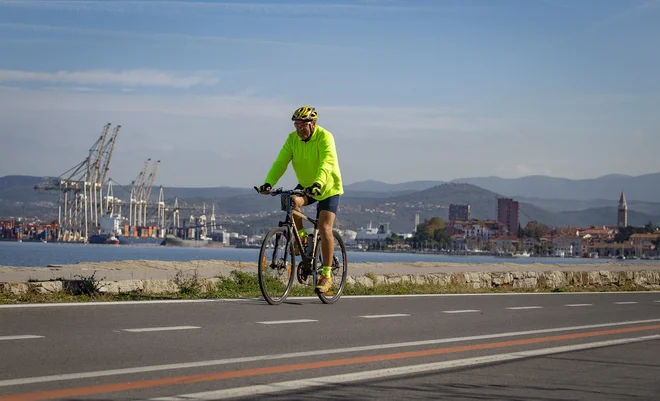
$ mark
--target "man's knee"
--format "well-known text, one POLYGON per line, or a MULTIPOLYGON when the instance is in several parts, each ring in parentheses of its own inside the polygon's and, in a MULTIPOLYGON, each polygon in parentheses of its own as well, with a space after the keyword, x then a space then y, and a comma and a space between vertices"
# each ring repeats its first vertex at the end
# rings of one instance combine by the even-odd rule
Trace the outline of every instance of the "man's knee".
POLYGON ((334 222, 335 217, 334 213, 326 211, 321 211, 319 219, 319 230, 322 236, 332 237, 332 233, 334 222))
POLYGON ((303 205, 304 207, 306 203, 306 199, 304 197, 298 196, 293 196, 292 200, 293 198, 294 207, 299 210, 303 205))

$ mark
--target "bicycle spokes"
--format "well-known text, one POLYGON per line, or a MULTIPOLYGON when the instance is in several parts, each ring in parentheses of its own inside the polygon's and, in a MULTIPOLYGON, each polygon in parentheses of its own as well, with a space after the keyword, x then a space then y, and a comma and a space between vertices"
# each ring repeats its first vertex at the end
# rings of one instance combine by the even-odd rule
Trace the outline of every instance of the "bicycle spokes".
POLYGON ((265 237, 262 247, 262 254, 260 262, 260 283, 269 297, 276 302, 281 299, 285 298, 290 288, 293 275, 293 269, 291 257, 290 247, 285 235, 281 231, 265 237))

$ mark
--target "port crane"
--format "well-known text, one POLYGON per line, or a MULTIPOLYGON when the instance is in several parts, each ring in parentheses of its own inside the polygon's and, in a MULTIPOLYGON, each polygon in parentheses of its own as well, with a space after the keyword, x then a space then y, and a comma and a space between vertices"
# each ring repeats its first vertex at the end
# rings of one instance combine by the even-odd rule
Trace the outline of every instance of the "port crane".
POLYGON ((89 150, 88 155, 84 160, 56 178, 46 178, 42 183, 35 185, 34 190, 56 193, 59 195, 58 204, 58 226, 57 241, 86 241, 91 230, 99 230, 99 216, 103 214, 103 188, 121 126, 119 125, 111 132, 111 122, 103 126, 102 133, 89 150))

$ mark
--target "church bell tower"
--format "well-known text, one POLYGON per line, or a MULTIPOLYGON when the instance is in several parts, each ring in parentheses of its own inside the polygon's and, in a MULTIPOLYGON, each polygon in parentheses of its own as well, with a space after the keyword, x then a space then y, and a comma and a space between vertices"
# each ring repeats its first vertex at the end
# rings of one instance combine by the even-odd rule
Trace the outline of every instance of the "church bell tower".
POLYGON ((617 225, 620 227, 624 227, 628 226, 628 209, 625 195, 623 191, 622 191, 619 203, 618 210, 618 214, 617 225))

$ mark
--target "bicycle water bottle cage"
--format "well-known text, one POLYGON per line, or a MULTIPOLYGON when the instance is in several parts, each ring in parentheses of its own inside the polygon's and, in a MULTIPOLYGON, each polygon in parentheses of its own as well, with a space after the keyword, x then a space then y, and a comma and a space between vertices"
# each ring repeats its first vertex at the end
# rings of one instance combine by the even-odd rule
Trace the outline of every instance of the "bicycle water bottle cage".
POLYGON ((308 258, 311 258, 313 251, 313 247, 315 244, 313 240, 312 236, 308 236, 306 246, 305 253, 308 258))

